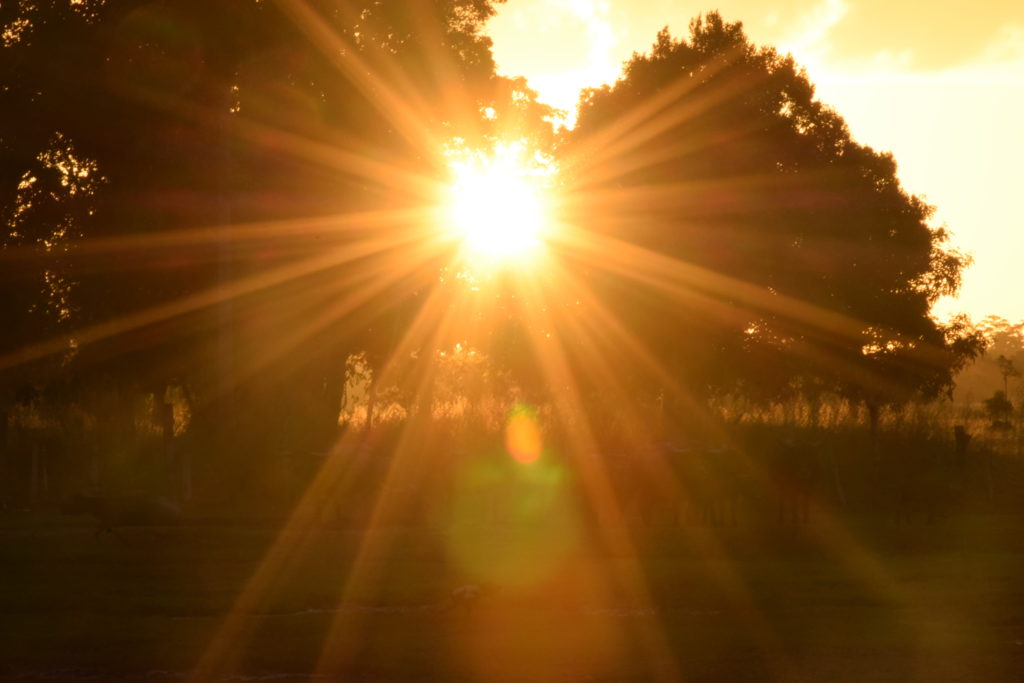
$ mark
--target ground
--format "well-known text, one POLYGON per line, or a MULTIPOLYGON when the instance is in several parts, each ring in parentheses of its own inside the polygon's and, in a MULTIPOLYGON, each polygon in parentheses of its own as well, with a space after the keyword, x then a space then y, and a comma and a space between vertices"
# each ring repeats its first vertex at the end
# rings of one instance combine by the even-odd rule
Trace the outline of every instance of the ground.
MULTIPOLYGON (((621 532, 634 541, 635 557, 585 543, 528 583, 504 586, 471 609, 444 607, 453 587, 468 579, 445 550, 448 532, 392 528, 371 532, 370 540, 386 542, 391 560, 361 559, 362 581, 342 599, 342 587, 367 536, 347 530, 311 530, 287 546, 313 549, 290 558, 261 599, 249 605, 228 637, 215 635, 277 534, 273 524, 202 520, 174 528, 127 530, 124 543, 110 536, 94 537, 90 524, 42 514, 8 513, 0 519, 0 679, 47 680, 186 680, 212 642, 231 643, 213 679, 306 680, 329 641, 339 654, 329 670, 347 680, 638 681, 664 676, 697 681, 1021 681, 1024 673, 1024 518, 976 514, 928 525, 901 526, 873 517, 786 531, 752 524, 714 531, 692 528, 621 532), (629 576, 639 566, 650 596, 609 589, 602 576, 629 576), (337 640, 327 636, 340 623, 337 640)), ((495 553, 506 540, 500 528, 486 535, 495 553)))

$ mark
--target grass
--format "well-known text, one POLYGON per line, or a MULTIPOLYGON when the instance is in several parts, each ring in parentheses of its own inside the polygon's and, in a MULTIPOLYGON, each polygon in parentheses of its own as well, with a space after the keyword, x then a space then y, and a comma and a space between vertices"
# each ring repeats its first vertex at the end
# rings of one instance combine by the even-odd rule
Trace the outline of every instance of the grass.
MULTIPOLYGON (((935 526, 900 527, 868 517, 796 532, 751 523, 713 533, 697 528, 622 532, 634 543, 635 557, 594 543, 581 544, 527 583, 506 586, 472 611, 438 609, 453 586, 472 579, 447 550, 451 534, 414 529, 387 529, 369 534, 392 550, 378 558, 364 558, 363 572, 342 601, 343 589, 365 537, 353 531, 316 530, 304 537, 312 551, 296 554, 232 635, 228 657, 210 678, 226 680, 235 675, 305 678, 326 650, 328 670, 348 680, 641 681, 673 669, 685 681, 1015 681, 1024 669, 1024 538, 1020 516, 975 515, 955 518, 935 526), (627 576, 639 566, 651 601, 628 582, 608 582, 608 576, 627 576), (328 635, 339 624, 341 637, 328 635)), ((56 517, 20 515, 0 519, 0 677, 46 680, 186 678, 207 649, 277 533, 268 526, 196 525, 126 532, 126 544, 109 537, 93 538, 92 527, 56 517)), ((505 537, 496 529, 489 540, 497 550, 505 537)))

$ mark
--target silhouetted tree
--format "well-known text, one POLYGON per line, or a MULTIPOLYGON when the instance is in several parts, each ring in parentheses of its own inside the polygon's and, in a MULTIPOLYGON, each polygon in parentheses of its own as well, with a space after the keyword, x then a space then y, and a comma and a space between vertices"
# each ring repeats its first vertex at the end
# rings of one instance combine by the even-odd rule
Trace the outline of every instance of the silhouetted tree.
POLYGON ((1012 374, 1004 376, 1000 358, 1004 358, 1011 363, 1013 369, 1019 368, 1024 361, 1024 323, 1014 323, 997 316, 987 316, 977 326, 978 330, 984 337, 987 343, 986 353, 964 369, 956 378, 956 398, 960 401, 973 402, 990 393, 994 384, 1002 380, 1004 385, 1004 392, 1008 392, 1008 379, 1012 374))
POLYGON ((996 362, 1003 379, 1004 387, 1004 394, 1008 395, 1008 379, 1011 377, 1016 377, 1020 376, 1020 372, 1016 367, 1012 359, 1008 358, 1001 354, 997 359, 996 362))
MULTIPOLYGON (((413 237, 426 231, 402 212, 436 201, 436 187, 446 174, 444 146, 457 138, 465 145, 485 146, 508 134, 550 145, 551 128, 541 120, 549 113, 519 79, 498 78, 482 24, 494 11, 490 0, 435 0, 420 3, 338 2, 273 3, 65 2, 45 0, 34 3, 5 3, 0 13, 4 44, 0 51, 0 109, 5 112, 0 138, 0 209, 5 219, 5 245, 29 241, 36 254, 33 278, 52 270, 50 302, 74 285, 72 296, 75 377, 105 376, 131 391, 156 392, 172 381, 191 386, 198 425, 230 422, 251 435, 253 448, 263 448, 282 421, 315 414, 301 432, 322 443, 334 433, 346 354, 365 349, 373 359, 386 357, 437 280, 443 254, 417 255, 413 237), (68 213, 59 268, 44 265, 58 256, 36 239, 58 225, 43 211, 68 213), (46 182, 65 194, 31 206, 25 198, 46 182), (79 166, 53 160, 73 154, 79 166), (49 163, 49 177, 31 171, 49 163), (396 267, 410 271, 388 281, 396 267), (376 239, 385 246, 359 250, 376 239)), ((37 345, 50 333, 33 323, 3 337, 4 352, 35 347, 36 357, 60 355, 67 345, 37 345)), ((28 290, 3 303, 17 309, 32 306, 28 290)), ((7 252, 4 265, 22 258, 7 252)))
POLYGON ((981 339, 961 318, 944 327, 928 315, 937 297, 957 291, 966 257, 946 247, 947 231, 929 226, 932 208, 900 187, 894 158, 855 142, 840 115, 815 98, 814 86, 792 58, 749 42, 739 23, 727 23, 715 12, 691 21, 689 38, 676 39, 663 29, 649 54, 634 54, 617 83, 584 93, 576 129, 566 136, 561 153, 577 222, 603 245, 594 251, 590 281, 628 328, 686 388, 700 397, 721 390, 741 390, 757 395, 778 397, 801 387, 835 391, 865 402, 875 419, 881 405, 918 396, 934 396, 950 387, 952 374, 980 349, 981 339))
POLYGON ((988 415, 992 421, 993 426, 1005 423, 1012 414, 1013 410, 1013 406, 1011 402, 1003 391, 996 391, 992 396, 984 401, 985 408, 988 415))

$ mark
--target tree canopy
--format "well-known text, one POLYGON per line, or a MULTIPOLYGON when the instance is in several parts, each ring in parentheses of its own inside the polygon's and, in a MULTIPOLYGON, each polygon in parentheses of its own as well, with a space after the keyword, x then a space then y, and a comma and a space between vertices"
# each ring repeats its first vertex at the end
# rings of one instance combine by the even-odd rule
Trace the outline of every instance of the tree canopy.
POLYGON ((512 136, 539 148, 552 144, 549 111, 521 79, 498 77, 483 24, 495 11, 491 0, 434 0, 414 3, 348 2, 123 2, 7 2, 0 9, 0 111, 0 208, 4 330, 0 337, 0 422, 22 386, 72 382, 114 387, 124 400, 145 391, 161 398, 169 383, 187 387, 198 427, 231 432, 234 450, 245 450, 241 435, 262 448, 285 442, 297 450, 323 448, 336 434, 346 354, 363 351, 377 365, 392 353, 437 282, 444 255, 423 246, 422 208, 437 201, 437 188, 446 181, 446 151, 453 146, 480 149, 512 136))
POLYGON ((778 395, 797 387, 835 390, 877 403, 949 389, 952 371, 978 348, 959 320, 946 328, 930 317, 930 306, 939 296, 956 292, 966 257, 946 247, 947 232, 930 224, 932 208, 900 187, 895 159, 856 142, 839 114, 815 98, 814 86, 792 58, 750 43, 739 23, 727 23, 715 12, 693 20, 688 38, 676 39, 664 29, 648 54, 634 54, 617 83, 586 92, 581 100, 577 128, 567 135, 561 151, 579 221, 602 237, 608 253, 625 254, 595 269, 595 278, 619 318, 697 393, 745 386, 748 391, 778 395))

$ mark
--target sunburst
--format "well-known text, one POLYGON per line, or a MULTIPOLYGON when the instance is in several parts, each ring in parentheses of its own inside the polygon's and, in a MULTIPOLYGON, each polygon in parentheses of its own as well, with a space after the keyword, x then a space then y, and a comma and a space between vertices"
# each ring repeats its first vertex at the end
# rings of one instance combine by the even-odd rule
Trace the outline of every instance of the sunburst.
POLYGON ((544 180, 549 170, 532 168, 522 160, 519 146, 503 145, 490 155, 470 155, 451 164, 453 179, 447 190, 445 220, 448 233, 461 242, 467 255, 476 260, 485 260, 492 264, 528 263, 552 228, 551 205, 544 187, 544 180))

